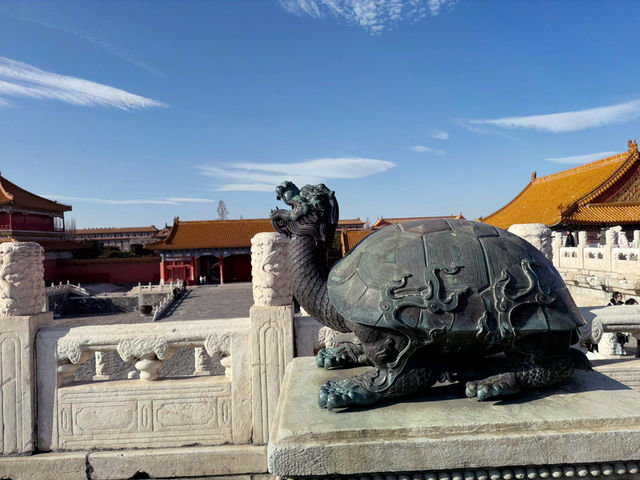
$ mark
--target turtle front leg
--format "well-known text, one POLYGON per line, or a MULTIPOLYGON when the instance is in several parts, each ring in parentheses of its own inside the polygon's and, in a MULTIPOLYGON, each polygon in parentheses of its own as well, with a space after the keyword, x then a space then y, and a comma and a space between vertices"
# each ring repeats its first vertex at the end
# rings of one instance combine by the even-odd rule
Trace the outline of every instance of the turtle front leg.
POLYGON ((572 355, 568 354, 549 358, 520 360, 513 370, 502 373, 479 380, 467 382, 465 392, 467 397, 476 398, 480 401, 495 397, 514 394, 524 390, 547 387, 559 384, 567 380, 573 373, 575 365, 572 355))
POLYGON ((386 384, 387 371, 376 368, 357 376, 341 380, 328 381, 320 390, 318 396, 319 406, 331 410, 342 407, 371 405, 387 399, 414 393, 431 387, 438 379, 439 371, 423 367, 408 368, 398 376, 389 387, 380 390, 379 386, 386 384))
POLYGON ((326 348, 320 349, 316 355, 316 362, 317 366, 325 369, 342 368, 348 368, 367 365, 369 364, 365 355, 361 344, 349 342, 345 342, 336 347, 326 348))

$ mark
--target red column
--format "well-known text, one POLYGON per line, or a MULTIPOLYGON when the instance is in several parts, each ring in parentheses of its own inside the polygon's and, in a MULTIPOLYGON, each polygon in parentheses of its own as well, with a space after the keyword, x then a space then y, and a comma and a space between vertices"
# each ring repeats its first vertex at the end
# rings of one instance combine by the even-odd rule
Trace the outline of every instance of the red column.
POLYGON ((220 257, 220 284, 222 285, 224 284, 223 271, 224 257, 222 254, 220 257))
POLYGON ((160 278, 162 283, 165 283, 166 279, 166 274, 165 267, 166 269, 165 260, 163 259, 160 264, 160 278))

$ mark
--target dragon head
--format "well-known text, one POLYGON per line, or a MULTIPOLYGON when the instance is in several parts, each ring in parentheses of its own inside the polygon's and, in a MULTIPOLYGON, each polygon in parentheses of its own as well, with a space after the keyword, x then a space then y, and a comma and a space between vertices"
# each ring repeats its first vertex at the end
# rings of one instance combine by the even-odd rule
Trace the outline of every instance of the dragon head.
POLYGON ((285 181, 276 188, 276 198, 291 207, 291 210, 275 209, 271 211, 270 218, 275 231, 288 235, 305 236, 312 236, 316 243, 332 243, 339 216, 338 204, 334 193, 323 184, 315 185, 306 185, 300 190, 292 181, 285 181))

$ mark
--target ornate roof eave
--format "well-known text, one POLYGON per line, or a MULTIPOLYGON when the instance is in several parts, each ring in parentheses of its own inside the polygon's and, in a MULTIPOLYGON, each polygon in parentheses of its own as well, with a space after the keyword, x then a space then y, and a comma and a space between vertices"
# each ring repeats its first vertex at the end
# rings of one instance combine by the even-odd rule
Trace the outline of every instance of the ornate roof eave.
POLYGON ((8 197, 6 198, 12 202, 13 202, 13 195, 6 190, 1 180, 2 180, 2 177, 0 175, 0 193, 5 196, 8 197))
POLYGON ((577 200, 570 206, 582 207, 586 206, 603 193, 610 188, 640 160, 640 155, 637 149, 629 152, 629 156, 615 172, 595 189, 577 200))
POLYGON ((169 243, 172 242, 176 235, 179 223, 179 216, 173 218, 173 224, 169 233, 166 238, 157 242, 151 242, 146 244, 144 248, 155 250, 171 250, 169 243))

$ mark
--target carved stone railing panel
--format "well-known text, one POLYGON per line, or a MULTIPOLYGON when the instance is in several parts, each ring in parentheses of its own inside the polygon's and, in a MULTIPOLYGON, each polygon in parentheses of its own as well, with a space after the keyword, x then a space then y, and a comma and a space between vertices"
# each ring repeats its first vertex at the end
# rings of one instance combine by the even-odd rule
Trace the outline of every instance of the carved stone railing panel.
POLYGON ((251 374, 248 319, 227 319, 195 322, 191 324, 183 322, 42 329, 37 338, 38 380, 38 442, 41 449, 73 449, 177 446, 190 444, 215 445, 225 443, 248 443, 251 438, 251 414, 247 415, 251 405, 251 374), (163 361, 168 361, 176 350, 206 352, 222 358, 225 375, 212 376, 200 371, 197 376, 179 377, 162 382, 149 381, 159 378, 163 361), (109 381, 110 373, 100 361, 116 353, 124 362, 134 362, 140 379, 109 381), (82 382, 74 382, 74 374, 79 366, 91 358, 96 358, 95 376, 84 377, 82 382), (91 378, 103 381, 91 383, 91 378))
POLYGON ((587 245, 587 233, 583 231, 578 232, 578 244, 574 247, 564 247, 564 236, 559 232, 553 232, 553 258, 554 264, 557 268, 599 272, 614 273, 620 275, 627 275, 640 276, 640 231, 633 231, 633 242, 629 244, 618 231, 621 227, 613 227, 605 232, 606 243, 602 245, 587 245))

